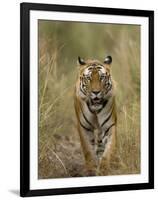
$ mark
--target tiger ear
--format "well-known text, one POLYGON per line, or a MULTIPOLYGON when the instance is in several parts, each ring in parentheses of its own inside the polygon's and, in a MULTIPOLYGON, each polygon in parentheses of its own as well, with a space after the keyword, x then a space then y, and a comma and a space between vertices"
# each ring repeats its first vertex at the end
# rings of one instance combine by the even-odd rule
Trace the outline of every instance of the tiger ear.
POLYGON ((112 63, 112 57, 111 56, 107 56, 104 61, 104 64, 109 65, 112 63))
POLYGON ((85 65, 87 63, 83 60, 85 59, 83 59, 78 56, 78 63, 81 65, 85 65))

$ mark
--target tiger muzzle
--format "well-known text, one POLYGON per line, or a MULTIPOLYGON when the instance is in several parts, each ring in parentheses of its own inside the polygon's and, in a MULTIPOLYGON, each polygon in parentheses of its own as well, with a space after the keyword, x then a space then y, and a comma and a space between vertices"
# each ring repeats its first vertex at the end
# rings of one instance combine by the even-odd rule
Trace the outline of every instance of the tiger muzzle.
POLYGON ((93 105, 97 105, 102 104, 103 101, 102 94, 100 91, 95 92, 97 91, 93 92, 95 91, 91 92, 90 98, 91 100, 91 104, 93 105))

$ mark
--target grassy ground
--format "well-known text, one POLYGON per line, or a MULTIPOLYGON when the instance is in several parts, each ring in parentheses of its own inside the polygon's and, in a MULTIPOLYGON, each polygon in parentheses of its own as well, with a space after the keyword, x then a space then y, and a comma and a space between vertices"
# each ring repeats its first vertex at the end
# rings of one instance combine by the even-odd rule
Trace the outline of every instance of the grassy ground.
POLYGON ((73 104, 73 95, 75 82, 77 74, 77 68, 76 64, 78 55, 87 58, 94 58, 103 60, 105 55, 109 54, 113 57, 112 72, 113 77, 117 84, 116 95, 118 122, 117 132, 118 138, 117 152, 118 152, 116 163, 111 168, 109 174, 131 174, 140 173, 140 26, 116 25, 112 25, 108 24, 104 25, 80 23, 70 23, 46 21, 39 21, 39 154, 38 159, 39 167, 38 174, 39 178, 48 178, 86 176, 86 172, 84 163, 84 159, 77 131, 75 127, 76 121, 73 104))

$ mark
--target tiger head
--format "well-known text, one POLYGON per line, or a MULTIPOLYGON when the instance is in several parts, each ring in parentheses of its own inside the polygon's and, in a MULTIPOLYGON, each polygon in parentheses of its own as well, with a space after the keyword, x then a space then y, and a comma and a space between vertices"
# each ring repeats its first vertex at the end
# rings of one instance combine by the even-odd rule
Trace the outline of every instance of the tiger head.
POLYGON ((107 100, 108 93, 112 90, 112 83, 110 71, 110 67, 112 62, 112 58, 111 56, 107 56, 104 61, 105 62, 101 62, 97 60, 84 60, 79 57, 78 56, 79 70, 79 79, 80 95, 82 99, 87 102, 87 103, 92 111, 97 111, 101 110, 107 100))

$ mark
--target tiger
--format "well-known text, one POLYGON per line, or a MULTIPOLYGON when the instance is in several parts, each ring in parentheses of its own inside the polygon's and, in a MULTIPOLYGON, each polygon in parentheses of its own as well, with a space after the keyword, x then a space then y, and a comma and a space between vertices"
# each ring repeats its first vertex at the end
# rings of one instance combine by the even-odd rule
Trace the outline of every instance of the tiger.
POLYGON ((75 85, 74 100, 74 104, 77 121, 77 128, 79 135, 82 150, 84 155, 87 172, 88 176, 99 175, 107 175, 110 168, 110 164, 113 154, 115 154, 116 146, 116 130, 117 118, 115 98, 115 89, 114 82, 111 75, 111 69, 112 57, 107 55, 103 62, 94 59, 90 59, 86 60, 78 56, 78 73, 77 80, 75 85))

